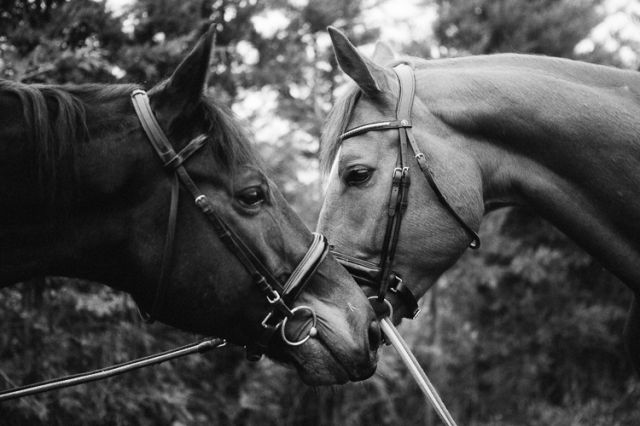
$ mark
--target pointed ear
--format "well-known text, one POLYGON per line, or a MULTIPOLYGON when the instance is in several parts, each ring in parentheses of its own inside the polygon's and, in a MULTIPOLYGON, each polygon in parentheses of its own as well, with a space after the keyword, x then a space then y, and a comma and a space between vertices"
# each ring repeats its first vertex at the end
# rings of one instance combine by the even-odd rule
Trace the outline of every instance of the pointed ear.
POLYGON ((197 104, 205 89, 209 73, 209 68, 212 46, 213 48, 215 33, 214 27, 212 24, 208 30, 199 40, 195 47, 179 65, 169 79, 163 84, 158 87, 153 89, 154 93, 158 88, 161 92, 161 102, 169 107, 178 114, 186 109, 191 105, 197 104))
POLYGON ((337 61, 342 70, 357 84, 364 93, 371 97, 375 97, 381 94, 387 86, 384 68, 376 64, 367 58, 361 55, 355 47, 342 32, 333 27, 328 27, 328 31, 330 35, 337 61))
POLYGON ((374 53, 372 58, 375 63, 383 65, 389 63, 395 59, 395 54, 391 47, 387 43, 380 41, 378 41, 375 46, 374 53))

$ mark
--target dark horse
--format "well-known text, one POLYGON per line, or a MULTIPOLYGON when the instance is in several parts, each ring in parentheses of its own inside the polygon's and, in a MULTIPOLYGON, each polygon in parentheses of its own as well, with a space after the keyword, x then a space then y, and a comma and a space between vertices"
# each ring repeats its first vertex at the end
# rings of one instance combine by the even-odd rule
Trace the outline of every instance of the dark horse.
POLYGON ((29 85, 0 80, 0 285, 5 286, 37 276, 69 276, 96 281, 131 294, 143 311, 150 312, 160 321, 191 332, 224 337, 239 345, 250 345, 261 337, 266 326, 279 327, 264 320, 267 313, 278 307, 277 315, 288 318, 289 340, 310 336, 306 343, 296 346, 286 345, 278 335, 268 343, 267 355, 295 366, 304 380, 311 384, 326 384, 365 379, 375 370, 379 332, 373 311, 360 288, 332 256, 320 261, 302 292, 293 296, 285 307, 272 287, 280 284, 266 280, 246 265, 262 264, 261 271, 283 285, 305 258, 314 237, 286 202, 271 180, 263 173, 245 135, 233 118, 205 91, 214 31, 209 30, 168 80, 150 89, 148 98, 134 85, 83 85, 75 86, 29 85), (160 126, 155 133, 163 133, 179 156, 169 160, 165 169, 141 124, 154 120, 151 113, 137 117, 131 94, 155 113, 160 126), (184 173, 178 198, 176 173, 179 168, 184 173), (305 313, 292 315, 288 310, 305 305, 305 313), (168 222, 175 221, 175 235, 168 235, 168 222), (200 190, 197 207, 189 190, 200 190), (158 285, 163 285, 163 297, 158 300, 158 285), (222 241, 231 237, 235 246, 222 241))
MULTIPOLYGON (((384 43, 377 46, 373 60, 363 57, 340 31, 330 30, 339 66, 357 84, 334 106, 323 132, 324 166, 332 167, 318 229, 325 234, 339 251, 374 266, 383 263, 384 228, 391 220, 390 197, 393 171, 400 159, 400 148, 403 144, 411 183, 406 194, 404 216, 396 241, 393 268, 417 297, 424 295, 441 273, 456 261, 470 243, 476 244, 476 231, 485 212, 506 204, 528 206, 578 243, 628 286, 635 296, 625 330, 626 343, 636 369, 640 368, 640 141, 640 73, 557 58, 508 54, 437 60, 410 58, 395 59, 393 52, 384 43), (407 123, 394 123, 401 81, 415 81, 415 96, 407 123), (403 142, 398 133, 407 132, 409 143, 403 142)), ((409 314, 395 293, 391 293, 396 321, 409 314)))

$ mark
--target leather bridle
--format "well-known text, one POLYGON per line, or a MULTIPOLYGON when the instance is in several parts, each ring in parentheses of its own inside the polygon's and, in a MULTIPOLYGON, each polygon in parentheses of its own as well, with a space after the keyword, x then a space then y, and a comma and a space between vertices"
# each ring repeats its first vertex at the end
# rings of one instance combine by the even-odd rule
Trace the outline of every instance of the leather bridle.
POLYGON ((193 181, 183 165, 192 155, 200 150, 209 140, 205 134, 192 139, 180 152, 176 153, 157 120, 151 108, 147 94, 142 90, 136 90, 130 95, 139 120, 151 145, 161 160, 165 169, 172 174, 171 198, 161 267, 151 310, 142 314, 147 321, 153 321, 160 313, 164 303, 168 277, 172 263, 180 184, 190 193, 196 204, 209 221, 214 231, 227 248, 242 264, 259 290, 265 297, 269 306, 268 312, 260 324, 261 329, 257 341, 247 345, 247 359, 258 360, 266 350, 271 339, 279 328, 283 342, 291 346, 301 345, 316 335, 316 315, 312 308, 303 305, 291 307, 328 253, 329 247, 325 237, 317 233, 313 234, 313 241, 304 257, 291 274, 284 285, 279 282, 269 269, 215 210, 214 205, 193 181), (291 340, 287 337, 286 324, 297 314, 304 315, 312 320, 312 324, 305 336, 297 340, 291 340))
POLYGON ((337 252, 333 252, 337 259, 349 270, 360 285, 377 288, 377 302, 384 302, 388 291, 396 294, 408 309, 408 318, 413 318, 419 311, 415 297, 399 276, 392 269, 397 247, 402 219, 407 207, 410 182, 408 150, 413 150, 418 166, 440 202, 471 238, 469 248, 476 249, 480 247, 480 240, 477 234, 456 212, 438 187, 428 166, 425 154, 421 152, 412 133, 411 114, 415 93, 415 76, 412 67, 406 63, 401 63, 393 68, 399 83, 400 91, 396 109, 396 116, 394 120, 377 122, 362 125, 346 131, 339 136, 341 141, 372 131, 398 130, 399 138, 399 148, 398 161, 392 175, 392 182, 387 215, 388 216, 379 265, 337 252))

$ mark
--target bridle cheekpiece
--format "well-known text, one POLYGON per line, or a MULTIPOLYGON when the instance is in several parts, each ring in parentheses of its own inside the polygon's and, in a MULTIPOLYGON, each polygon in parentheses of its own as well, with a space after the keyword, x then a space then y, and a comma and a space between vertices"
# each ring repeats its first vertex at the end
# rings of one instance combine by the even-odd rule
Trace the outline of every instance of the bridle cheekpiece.
POLYGON ((399 135, 399 147, 398 162, 393 171, 390 197, 387 212, 387 221, 379 264, 361 260, 339 252, 334 252, 337 259, 349 270, 360 285, 377 288, 377 302, 384 303, 388 291, 396 294, 404 304, 409 313, 406 317, 413 318, 420 311, 415 297, 399 276, 392 269, 397 247, 402 219, 408 204, 408 191, 410 183, 408 151, 413 150, 415 159, 424 176, 441 204, 460 225, 471 238, 469 248, 476 249, 480 247, 480 240, 476 232, 464 221, 447 200, 437 185, 429 168, 425 154, 421 152, 415 140, 412 130, 411 113, 415 96, 415 76, 412 67, 406 63, 401 63, 393 68, 399 83, 400 91, 396 107, 396 119, 366 124, 347 130, 339 136, 341 141, 373 131, 397 130, 399 135))
POLYGON ((257 341, 247 346, 247 359, 258 360, 266 350, 274 334, 279 330, 283 341, 290 346, 297 346, 301 345, 317 334, 317 317, 312 308, 303 305, 291 307, 324 259, 329 251, 328 244, 325 237, 317 233, 313 233, 313 242, 302 260, 288 278, 285 284, 281 284, 262 261, 216 211, 213 204, 194 182, 185 168, 184 163, 210 140, 206 135, 200 135, 189 142, 183 149, 176 153, 157 120, 151 108, 147 94, 142 90, 135 90, 131 95, 133 106, 149 142, 162 162, 164 167, 172 176, 171 199, 160 272, 151 310, 147 312, 141 311, 143 318, 148 321, 153 321, 160 313, 164 302, 169 271, 172 263, 180 183, 190 193, 195 203, 207 218, 217 236, 242 264, 267 301, 269 308, 268 312, 260 324, 260 331, 257 341), (312 319, 306 335, 295 341, 286 336, 286 324, 297 315, 306 315, 312 319))

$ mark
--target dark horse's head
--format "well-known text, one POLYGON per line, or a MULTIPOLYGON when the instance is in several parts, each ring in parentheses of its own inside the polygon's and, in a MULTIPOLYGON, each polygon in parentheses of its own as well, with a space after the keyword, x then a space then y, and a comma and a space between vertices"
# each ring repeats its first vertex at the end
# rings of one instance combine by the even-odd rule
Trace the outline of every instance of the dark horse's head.
MULTIPOLYGON (((175 173, 165 168, 152 147, 135 112, 130 95, 138 87, 121 85, 51 86, 0 82, 0 220, 0 284, 8 285, 35 275, 58 275, 91 279, 130 293, 144 311, 153 311, 161 272, 166 274, 163 300, 154 313, 160 321, 193 332, 224 337, 240 345, 252 345, 263 333, 262 321, 272 307, 256 279, 234 251, 223 240, 208 216, 195 204, 190 192, 181 187, 176 210, 174 238, 166 239, 175 173), (164 259, 167 240, 174 249, 169 259, 164 259)), ((209 201, 208 208, 282 285, 301 262, 314 238, 261 168, 243 131, 206 88, 213 33, 209 30, 169 79, 149 90, 149 105, 176 153, 195 139, 205 140, 204 146, 184 161, 185 171, 209 201)), ((363 292, 330 254, 320 265, 290 307, 308 305, 307 314, 292 316, 287 327, 292 341, 311 332, 311 309, 317 316, 313 337, 299 347, 287 346, 275 332, 266 354, 295 366, 305 381, 312 384, 340 383, 368 378, 375 370, 379 332, 375 316, 363 292)))

